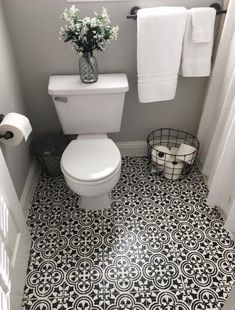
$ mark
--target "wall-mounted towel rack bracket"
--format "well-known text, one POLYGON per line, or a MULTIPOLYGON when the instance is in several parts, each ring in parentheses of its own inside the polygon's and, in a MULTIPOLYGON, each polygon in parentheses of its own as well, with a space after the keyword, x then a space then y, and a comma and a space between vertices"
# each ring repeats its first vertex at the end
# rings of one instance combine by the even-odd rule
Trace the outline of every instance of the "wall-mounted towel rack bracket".
POLYGON ((131 8, 130 13, 127 17, 127 19, 137 19, 137 13, 139 9, 142 9, 138 6, 135 6, 131 8))
MULTIPOLYGON (((130 13, 131 14, 127 15, 127 19, 132 19, 136 20, 137 18, 137 13, 139 9, 142 9, 138 6, 135 6, 131 8, 130 13)), ((213 8, 216 10, 216 15, 220 15, 225 14, 228 12, 225 10, 221 10, 221 8, 220 4, 216 3, 214 3, 209 6, 213 8)))
MULTIPOLYGON (((11 131, 7 131, 4 133, 0 133, 0 139, 3 138, 7 140, 13 138, 14 136, 14 135, 11 131)), ((2 114, 0 114, 0 124, 4 118, 4 115, 2 114)))
POLYGON ((221 8, 220 4, 216 3, 214 3, 209 6, 213 8, 216 10, 216 15, 220 15, 228 13, 227 12, 227 10, 221 10, 221 8))

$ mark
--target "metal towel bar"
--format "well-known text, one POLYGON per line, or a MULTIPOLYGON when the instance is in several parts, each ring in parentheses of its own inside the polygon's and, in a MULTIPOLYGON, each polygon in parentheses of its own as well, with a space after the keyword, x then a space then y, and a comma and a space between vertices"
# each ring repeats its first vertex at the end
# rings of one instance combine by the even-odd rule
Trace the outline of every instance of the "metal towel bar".
MULTIPOLYGON (((139 9, 142 9, 138 6, 135 6, 131 8, 130 13, 131 14, 127 15, 127 19, 132 19, 136 20, 137 18, 137 13, 139 9)), ((227 10, 221 10, 221 8, 220 4, 216 3, 214 3, 209 6, 213 8, 216 10, 216 15, 220 15, 228 13, 227 12, 227 10)))

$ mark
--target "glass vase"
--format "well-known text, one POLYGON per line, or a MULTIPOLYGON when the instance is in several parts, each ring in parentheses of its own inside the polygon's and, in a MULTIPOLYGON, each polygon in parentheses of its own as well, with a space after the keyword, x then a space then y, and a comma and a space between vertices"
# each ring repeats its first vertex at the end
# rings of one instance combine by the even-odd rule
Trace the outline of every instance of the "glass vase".
POLYGON ((98 79, 98 65, 96 57, 94 56, 90 53, 83 53, 79 60, 79 68, 80 78, 83 83, 93 83, 97 81, 98 79))

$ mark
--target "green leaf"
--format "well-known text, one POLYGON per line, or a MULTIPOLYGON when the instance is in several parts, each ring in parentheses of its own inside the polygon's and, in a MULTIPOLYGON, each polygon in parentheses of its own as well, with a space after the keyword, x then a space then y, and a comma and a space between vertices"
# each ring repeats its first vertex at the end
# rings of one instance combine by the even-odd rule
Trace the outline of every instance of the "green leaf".
POLYGON ((65 43, 70 41, 71 39, 72 41, 72 37, 69 37, 64 40, 65 43))

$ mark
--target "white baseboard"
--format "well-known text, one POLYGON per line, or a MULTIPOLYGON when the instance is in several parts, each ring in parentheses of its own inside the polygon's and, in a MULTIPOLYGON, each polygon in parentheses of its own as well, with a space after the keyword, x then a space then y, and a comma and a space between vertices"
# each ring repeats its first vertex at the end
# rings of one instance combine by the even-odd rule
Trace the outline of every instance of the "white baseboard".
POLYGON ((118 142, 116 143, 120 151, 122 156, 131 156, 146 155, 147 151, 147 145, 146 141, 130 141, 126 142, 118 142))
POLYGON ((25 216, 26 217, 27 215, 31 199, 33 194, 34 188, 36 184, 38 175, 40 171, 40 169, 37 161, 36 158, 34 158, 31 165, 25 184, 20 200, 20 204, 22 209, 25 216))

